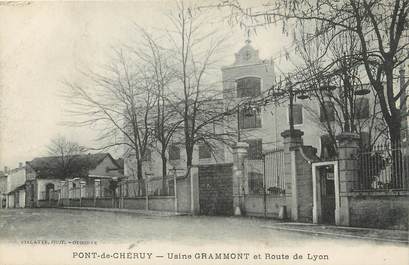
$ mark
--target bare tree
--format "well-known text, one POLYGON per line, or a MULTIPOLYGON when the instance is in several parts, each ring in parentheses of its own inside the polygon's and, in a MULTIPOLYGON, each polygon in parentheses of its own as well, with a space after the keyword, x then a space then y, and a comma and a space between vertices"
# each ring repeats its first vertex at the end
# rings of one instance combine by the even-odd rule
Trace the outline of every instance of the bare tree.
POLYGON ((58 136, 53 138, 50 143, 47 147, 49 155, 54 156, 56 161, 55 165, 52 169, 53 173, 56 177, 65 178, 71 177, 75 174, 79 173, 81 169, 81 165, 79 163, 79 156, 85 152, 85 148, 79 145, 78 143, 67 140, 64 136, 58 136))
POLYGON ((162 167, 162 191, 166 191, 167 161, 168 161, 167 154, 168 147, 173 136, 180 127, 182 120, 175 118, 176 112, 171 108, 170 108, 167 100, 170 94, 170 87, 175 78, 174 72, 172 66, 172 53, 170 52, 157 41, 154 36, 143 29, 138 30, 142 33, 142 38, 140 47, 132 48, 137 57, 147 65, 147 69, 151 78, 154 93, 156 98, 155 105, 155 110, 151 117, 151 118, 155 120, 153 127, 153 137, 159 146, 152 144, 158 148, 156 148, 161 157, 162 167))
POLYGON ((173 45, 172 50, 175 58, 174 69, 176 80, 172 100, 167 103, 177 112, 183 123, 183 142, 185 147, 187 162, 188 174, 192 165, 194 147, 198 144, 206 144, 214 150, 217 142, 231 143, 230 135, 225 130, 217 131, 216 128, 224 127, 224 118, 228 113, 224 109, 222 98, 222 91, 217 81, 214 81, 214 71, 219 69, 216 64, 220 58, 219 53, 223 48, 223 44, 226 39, 226 35, 221 35, 218 30, 209 27, 207 18, 201 13, 196 12, 195 8, 186 6, 183 1, 178 1, 176 12, 170 17, 174 30, 169 32, 169 42, 173 45))
POLYGON ((122 48, 113 50, 114 56, 110 64, 101 67, 100 71, 81 71, 83 79, 79 82, 65 82, 65 88, 64 95, 69 104, 69 112, 75 120, 69 124, 80 126, 100 126, 100 136, 97 140, 104 143, 101 147, 95 148, 100 150, 117 146, 128 146, 128 155, 135 155, 137 166, 137 177, 140 181, 143 177, 143 161, 152 138, 152 124, 150 116, 154 109, 156 99, 150 79, 149 73, 143 64, 141 64, 129 50, 122 48))
MULTIPOLYGON (((302 59, 302 63, 296 66, 292 76, 302 84, 301 90, 305 90, 304 95, 308 95, 312 98, 318 101, 320 108, 318 111, 314 108, 306 106, 310 113, 314 115, 315 120, 323 129, 328 134, 333 150, 337 150, 337 145, 335 137, 338 132, 355 132, 361 135, 364 131, 368 133, 365 145, 373 145, 385 131, 386 127, 383 127, 382 117, 377 98, 373 97, 371 110, 369 110, 369 99, 366 106, 357 94, 361 91, 371 92, 370 86, 362 81, 363 77, 359 61, 354 58, 358 47, 358 41, 356 36, 349 32, 344 33, 334 37, 336 41, 332 41, 328 47, 325 39, 316 39, 313 41, 308 41, 303 37, 307 34, 300 34, 301 38, 299 41, 302 45, 299 46, 298 53, 302 59), (368 110, 363 108, 367 106, 368 110)), ((372 96, 376 92, 372 90, 372 96)))
POLYGON ((376 0, 351 0, 345 1, 319 0, 312 1, 308 0, 283 0, 266 3, 258 7, 246 8, 237 0, 220 1, 219 6, 226 6, 231 8, 231 21, 236 22, 249 29, 274 23, 281 23, 284 33, 298 34, 293 30, 297 27, 309 29, 311 33, 309 39, 326 38, 328 47, 335 40, 338 35, 348 32, 357 37, 359 45, 357 51, 353 56, 363 67, 369 82, 375 91, 376 96, 379 102, 383 117, 387 125, 392 144, 400 142, 401 126, 401 111, 398 102, 409 83, 398 88, 394 82, 396 69, 406 62, 408 55, 407 50, 408 44, 407 37, 409 6, 409 0, 380 1, 376 0))

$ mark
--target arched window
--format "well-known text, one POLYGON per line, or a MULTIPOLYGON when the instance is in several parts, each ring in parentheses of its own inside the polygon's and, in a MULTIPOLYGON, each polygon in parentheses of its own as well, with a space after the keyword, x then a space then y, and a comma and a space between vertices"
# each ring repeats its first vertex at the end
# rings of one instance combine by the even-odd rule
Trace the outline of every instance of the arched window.
POLYGON ((254 97, 260 95, 261 91, 261 79, 256 77, 247 77, 236 80, 237 86, 237 97, 241 98, 242 97, 254 97))

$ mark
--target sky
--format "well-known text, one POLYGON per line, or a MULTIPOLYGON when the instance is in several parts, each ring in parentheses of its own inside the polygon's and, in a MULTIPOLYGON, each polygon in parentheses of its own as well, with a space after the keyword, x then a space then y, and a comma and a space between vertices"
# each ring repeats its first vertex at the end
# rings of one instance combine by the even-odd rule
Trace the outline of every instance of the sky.
MULTIPOLYGON (((97 132, 92 128, 75 128, 64 126, 63 121, 69 120, 65 111, 65 101, 59 96, 65 80, 72 80, 78 77, 78 69, 100 65, 108 56, 111 48, 119 43, 130 43, 137 40, 134 35, 136 24, 150 31, 162 30, 169 25, 166 14, 173 8, 173 2, 162 0, 154 1, 108 2, 37 2, 21 6, 10 6, 0 5, 0 170, 5 166, 12 168, 17 167, 18 163, 28 161, 35 157, 47 155, 46 147, 52 138, 60 135, 86 146, 96 146, 97 132)), ((289 42, 277 27, 260 28, 256 35, 251 36, 252 45, 259 50, 261 58, 267 59, 280 53, 289 42)), ((231 45, 225 52, 224 59, 226 65, 233 63, 234 55, 244 44, 247 35, 240 27, 228 25, 224 20, 217 19, 218 27, 232 34, 231 45)), ((215 10, 211 13, 219 18, 222 11, 215 10)), ((114 156, 121 156, 117 150, 114 156)))

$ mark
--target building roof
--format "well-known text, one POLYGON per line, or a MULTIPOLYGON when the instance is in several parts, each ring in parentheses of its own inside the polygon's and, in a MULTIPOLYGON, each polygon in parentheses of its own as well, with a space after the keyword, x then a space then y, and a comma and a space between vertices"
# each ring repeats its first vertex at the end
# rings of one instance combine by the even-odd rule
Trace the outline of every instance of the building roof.
POLYGON ((24 190, 26 186, 25 183, 23 184, 18 186, 11 191, 6 194, 11 194, 15 192, 20 190, 24 190))
MULTIPOLYGON (((70 175, 81 176, 88 176, 88 171, 94 169, 108 156, 119 169, 120 167, 112 156, 108 153, 98 153, 96 154, 87 154, 81 155, 69 156, 71 160, 71 164, 67 170, 70 175)), ((46 178, 60 178, 62 179, 66 177, 61 175, 61 156, 50 156, 48 157, 39 157, 27 162, 33 170, 37 173, 39 177, 46 178)))
POLYGON ((251 40, 246 40, 246 42, 244 46, 235 54, 235 61, 233 65, 238 65, 249 64, 260 63, 261 61, 259 57, 259 53, 258 50, 254 49, 251 44, 251 40))

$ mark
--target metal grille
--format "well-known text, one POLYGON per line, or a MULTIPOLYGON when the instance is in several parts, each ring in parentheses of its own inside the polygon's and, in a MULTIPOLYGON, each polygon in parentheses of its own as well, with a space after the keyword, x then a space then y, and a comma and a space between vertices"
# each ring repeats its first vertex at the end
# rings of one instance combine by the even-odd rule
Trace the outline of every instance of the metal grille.
POLYGON ((398 143, 391 146, 390 144, 379 145, 372 147, 363 147, 360 151, 358 155, 357 161, 359 169, 357 179, 354 183, 354 190, 363 190, 370 191, 394 189, 401 190, 406 190, 408 187, 408 183, 409 157, 407 153, 407 147, 403 147, 398 143))
POLYGON ((146 180, 145 179, 139 180, 126 180, 122 181, 119 185, 120 185, 121 196, 127 198, 133 198, 140 197, 148 195, 149 196, 174 196, 175 192, 174 190, 175 188, 175 177, 167 177, 165 180, 166 184, 165 186, 165 190, 163 190, 163 178, 153 178, 146 180))
POLYGON ((265 162, 265 172, 266 190, 267 194, 284 194, 285 192, 284 166, 284 149, 276 149, 265 154, 264 158, 265 162))
POLYGON ((264 155, 262 160, 244 160, 244 170, 248 180, 248 194, 273 194, 277 195, 286 193, 285 192, 284 165, 284 149, 276 149, 269 152, 264 155))

